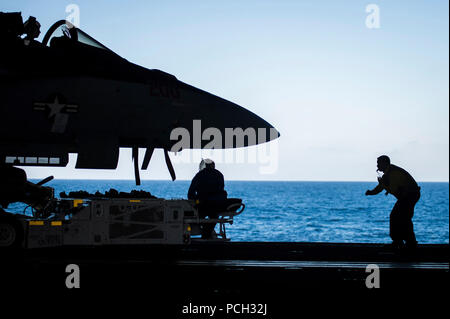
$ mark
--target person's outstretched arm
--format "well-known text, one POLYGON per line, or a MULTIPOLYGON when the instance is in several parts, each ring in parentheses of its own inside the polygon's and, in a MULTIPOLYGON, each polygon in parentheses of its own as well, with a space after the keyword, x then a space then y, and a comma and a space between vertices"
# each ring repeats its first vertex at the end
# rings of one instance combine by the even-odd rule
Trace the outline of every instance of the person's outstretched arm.
POLYGON ((384 189, 382 185, 381 184, 380 182, 373 190, 367 190, 365 193, 366 197, 368 195, 376 195, 378 194, 384 189))

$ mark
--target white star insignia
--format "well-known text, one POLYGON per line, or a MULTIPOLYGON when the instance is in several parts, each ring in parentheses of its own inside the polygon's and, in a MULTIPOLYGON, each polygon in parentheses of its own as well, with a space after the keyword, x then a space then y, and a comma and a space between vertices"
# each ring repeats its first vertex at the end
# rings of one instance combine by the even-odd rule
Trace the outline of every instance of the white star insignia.
POLYGON ((65 104, 60 104, 57 96, 56 95, 54 102, 50 104, 47 104, 47 105, 50 109, 49 118, 53 116, 54 115, 61 113, 61 110, 67 105, 65 104))

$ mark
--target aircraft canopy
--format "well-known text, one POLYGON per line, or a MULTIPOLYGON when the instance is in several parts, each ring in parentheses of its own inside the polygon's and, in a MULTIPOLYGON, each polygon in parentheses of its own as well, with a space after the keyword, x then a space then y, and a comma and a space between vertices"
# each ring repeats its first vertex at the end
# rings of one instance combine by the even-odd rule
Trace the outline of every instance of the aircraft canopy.
POLYGON ((52 40, 56 38, 75 41, 91 46, 113 52, 105 46, 103 44, 96 40, 80 29, 76 27, 68 21, 64 20, 60 20, 51 26, 44 37, 42 43, 47 46, 52 46, 52 40))

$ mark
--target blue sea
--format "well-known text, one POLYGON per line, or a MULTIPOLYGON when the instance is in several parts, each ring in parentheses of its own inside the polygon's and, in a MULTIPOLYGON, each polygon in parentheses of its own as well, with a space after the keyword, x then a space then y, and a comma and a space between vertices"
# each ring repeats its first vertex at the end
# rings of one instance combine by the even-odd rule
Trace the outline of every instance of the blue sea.
MULTIPOLYGON (((376 184, 368 182, 320 182, 226 181, 225 187, 230 197, 242 198, 247 208, 242 214, 236 217, 233 225, 227 227, 227 235, 233 241, 259 241, 334 242, 389 243, 389 214, 396 200, 392 195, 385 196, 383 192, 375 196, 364 196, 365 190, 374 188, 376 184)), ((418 243, 449 243, 449 183, 420 183, 422 196, 416 206, 413 222, 418 243)), ((111 188, 126 192, 133 190, 145 190, 160 198, 186 198, 190 181, 142 181, 142 186, 136 186, 133 180, 54 180, 45 185, 54 187, 56 196, 63 191, 67 192, 81 190, 93 193, 99 191, 103 193, 111 188)), ((25 206, 21 204, 11 204, 8 210, 22 213, 25 206)))

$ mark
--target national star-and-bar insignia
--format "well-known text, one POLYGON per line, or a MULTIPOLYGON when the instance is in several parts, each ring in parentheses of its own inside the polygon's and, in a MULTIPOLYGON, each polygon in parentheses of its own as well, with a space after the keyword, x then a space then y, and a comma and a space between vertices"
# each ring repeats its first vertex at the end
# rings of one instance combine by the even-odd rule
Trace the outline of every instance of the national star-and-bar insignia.
POLYGON ((49 118, 57 114, 62 113, 77 113, 78 111, 78 105, 72 104, 68 104, 60 103, 59 100, 59 96, 58 98, 57 94, 52 102, 37 102, 33 103, 33 110, 38 111, 49 111, 49 115, 48 116, 49 118))
POLYGON ((66 130, 68 119, 70 113, 78 113, 78 105, 61 103, 57 94, 52 102, 37 102, 33 103, 33 110, 37 111, 48 112, 48 119, 54 117, 53 124, 51 128, 51 132, 60 134, 65 132, 66 130))

